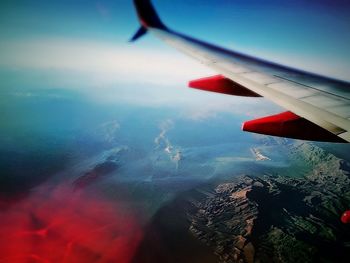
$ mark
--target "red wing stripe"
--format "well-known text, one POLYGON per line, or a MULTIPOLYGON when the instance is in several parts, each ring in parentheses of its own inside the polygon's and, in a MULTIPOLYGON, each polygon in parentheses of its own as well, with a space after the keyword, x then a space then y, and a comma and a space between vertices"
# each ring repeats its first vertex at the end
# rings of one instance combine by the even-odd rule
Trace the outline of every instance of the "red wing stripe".
POLYGON ((318 141, 335 142, 345 142, 344 140, 328 131, 309 121, 291 112, 287 111, 279 114, 265 117, 249 121, 243 123, 242 129, 245 131, 262 134, 290 138, 306 140, 318 141))
POLYGON ((238 96, 253 97, 261 97, 260 95, 248 89, 221 75, 217 75, 213 76, 190 81, 188 85, 192 88, 208 91, 238 96))

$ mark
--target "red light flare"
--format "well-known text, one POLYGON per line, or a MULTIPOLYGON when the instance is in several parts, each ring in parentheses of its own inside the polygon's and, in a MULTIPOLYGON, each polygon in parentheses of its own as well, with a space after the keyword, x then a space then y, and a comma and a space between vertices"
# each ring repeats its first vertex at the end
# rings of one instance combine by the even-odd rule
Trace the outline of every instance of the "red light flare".
POLYGON ((53 190, 48 188, 37 191, 24 200, 0 210, 0 263, 40 262, 47 263, 51 262, 74 263, 82 262, 86 263, 93 262, 103 263, 107 262, 126 263, 130 262, 142 237, 141 225, 132 213, 114 202, 108 201, 100 197, 89 195, 85 192, 77 191, 73 192, 70 188, 60 186, 53 190))
POLYGON ((342 223, 347 224, 349 224, 350 222, 350 210, 345 211, 342 215, 341 218, 342 223))

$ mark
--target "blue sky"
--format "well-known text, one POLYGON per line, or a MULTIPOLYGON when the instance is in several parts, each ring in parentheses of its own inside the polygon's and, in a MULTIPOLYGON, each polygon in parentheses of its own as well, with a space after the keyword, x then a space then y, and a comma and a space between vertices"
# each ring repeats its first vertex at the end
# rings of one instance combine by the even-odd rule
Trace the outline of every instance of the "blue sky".
MULTIPOLYGON (((182 92, 188 80, 214 73, 167 46, 152 36, 147 36, 136 43, 130 45, 127 41, 138 28, 138 23, 131 0, 97 1, 72 0, 68 1, 15 0, 1 2, 0 15, 0 69, 6 72, 3 83, 49 86, 68 88, 83 88, 95 96, 103 89, 109 93, 114 89, 120 96, 120 89, 124 89, 123 94, 131 100, 137 101, 136 94, 143 98, 145 90, 159 101, 163 99, 189 100, 198 94, 191 91, 182 92), (163 88, 171 86, 182 89, 163 88)), ((277 62, 342 79, 349 80, 350 58, 350 28, 350 1, 322 1, 232 0, 210 0, 165 1, 153 0, 161 17, 167 25, 176 30, 228 48, 255 55, 277 62)), ((202 94, 203 98, 229 100, 220 96, 202 94)))
MULTIPOLYGON (((270 49, 276 48, 287 51, 291 48, 309 49, 308 43, 314 47, 316 43, 319 50, 326 50, 329 46, 338 47, 335 55, 344 52, 350 41, 350 31, 348 27, 350 20, 350 1, 333 0, 309 1, 303 0, 285 1, 269 0, 265 1, 253 0, 238 0, 234 1, 224 0, 215 1, 211 0, 165 1, 153 0, 155 5, 164 21, 171 26, 183 32, 207 39, 220 44, 232 44, 233 40, 237 45, 260 46, 270 49)), ((81 0, 45 1, 40 0, 26 1, 2 1, 0 12, 2 39, 11 38, 16 38, 20 39, 46 36, 55 37, 59 36, 76 38, 93 39, 104 41, 125 41, 135 29, 137 23, 131 0, 120 0, 108 1, 104 0, 86 1, 81 0)))

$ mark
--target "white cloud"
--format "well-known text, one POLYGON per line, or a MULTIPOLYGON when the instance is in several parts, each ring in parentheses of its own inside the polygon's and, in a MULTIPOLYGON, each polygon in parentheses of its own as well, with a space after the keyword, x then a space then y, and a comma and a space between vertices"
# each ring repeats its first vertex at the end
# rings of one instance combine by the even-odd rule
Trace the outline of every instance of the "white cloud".
POLYGON ((34 40, 0 42, 0 55, 1 57, 0 66, 7 68, 15 68, 41 70, 73 71, 81 73, 88 73, 89 80, 101 84, 108 84, 117 82, 140 83, 152 83, 166 85, 186 82, 194 77, 198 77, 213 73, 210 70, 179 53, 170 51, 168 52, 162 52, 158 50, 144 49, 141 44, 116 44, 110 43, 89 41, 66 39, 36 39, 34 40))
MULTIPOLYGON (((130 44, 115 44, 100 42, 66 39, 58 39, 38 39, 22 41, 14 41, 0 42, 0 67, 29 70, 40 72, 57 86, 65 88, 79 88, 96 102, 112 104, 122 102, 155 107, 164 106, 173 106, 182 107, 186 117, 198 121, 214 117, 217 112, 229 112, 234 114, 255 115, 264 107, 268 112, 275 108, 268 102, 261 103, 261 100, 252 98, 243 98, 204 92, 187 88, 187 81, 205 76, 210 76, 216 73, 178 52, 166 49, 166 51, 143 48, 142 43, 130 44)), ((40 75, 35 81, 46 81, 40 75)))

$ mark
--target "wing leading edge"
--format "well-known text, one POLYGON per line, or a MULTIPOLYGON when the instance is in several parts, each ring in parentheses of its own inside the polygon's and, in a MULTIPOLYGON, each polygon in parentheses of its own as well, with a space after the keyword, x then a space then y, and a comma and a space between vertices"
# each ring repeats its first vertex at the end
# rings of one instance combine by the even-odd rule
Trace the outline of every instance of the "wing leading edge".
POLYGON ((350 83, 326 77, 281 65, 219 47, 170 30, 161 20, 149 0, 133 0, 142 26, 132 39, 133 42, 148 31, 182 52, 217 71, 220 75, 190 82, 190 87, 233 95, 256 97, 263 96, 288 110, 290 113, 282 113, 283 118, 275 118, 279 115, 262 118, 254 121, 260 125, 252 125, 253 121, 246 122, 243 126, 243 130, 264 134, 301 139, 336 142, 350 142, 350 83), (307 135, 303 136, 303 129, 308 129, 307 135))

